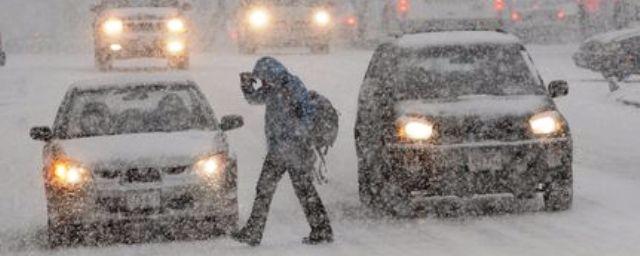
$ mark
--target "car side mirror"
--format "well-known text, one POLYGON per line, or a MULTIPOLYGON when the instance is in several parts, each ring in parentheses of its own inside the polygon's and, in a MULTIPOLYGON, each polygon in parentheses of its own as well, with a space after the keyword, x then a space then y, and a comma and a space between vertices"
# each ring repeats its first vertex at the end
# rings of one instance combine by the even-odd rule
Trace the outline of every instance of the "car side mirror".
POLYGON ((228 131, 236 129, 242 127, 244 124, 244 120, 242 116, 236 115, 231 115, 227 116, 224 116, 221 120, 220 129, 224 131, 228 131))
POLYGON ((53 137, 53 133, 51 129, 51 128, 44 126, 40 127, 35 127, 31 128, 30 132, 30 136, 33 140, 42 141, 46 141, 44 142, 51 140, 53 137))
POLYGON ((189 3, 183 3, 180 8, 183 11, 191 11, 193 8, 193 6, 189 3))
POLYGON ((567 96, 569 92, 569 85, 567 81, 562 80, 558 80, 556 81, 552 81, 549 85, 549 90, 548 88, 551 97, 554 98, 562 97, 563 96, 567 96))

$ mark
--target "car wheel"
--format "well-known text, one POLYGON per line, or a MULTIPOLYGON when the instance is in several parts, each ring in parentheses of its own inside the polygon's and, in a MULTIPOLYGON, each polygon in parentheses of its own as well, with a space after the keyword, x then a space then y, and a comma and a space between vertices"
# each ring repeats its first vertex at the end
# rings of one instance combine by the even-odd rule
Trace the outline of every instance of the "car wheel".
POLYGON ((47 242, 49 248, 54 249, 63 246, 67 246, 79 244, 81 241, 81 227, 77 225, 58 223, 54 222, 50 220, 47 227, 47 242))
POLYGON ((185 70, 189 69, 190 63, 190 58, 187 56, 183 56, 185 57, 181 57, 173 58, 169 59, 169 67, 173 69, 181 70, 185 70))
POLYGON ((327 54, 330 52, 330 48, 329 44, 318 44, 320 45, 315 45, 310 47, 311 53, 316 54, 327 54))
POLYGON ((106 72, 112 70, 113 68, 113 62, 112 57, 108 54, 104 53, 101 51, 96 51, 95 56, 95 61, 97 69, 102 72, 106 72))
POLYGON ((573 200, 573 181, 570 177, 569 179, 559 179, 547 184, 546 188, 544 192, 544 196, 545 210, 554 212, 557 211, 563 211, 568 210, 571 208, 573 200))

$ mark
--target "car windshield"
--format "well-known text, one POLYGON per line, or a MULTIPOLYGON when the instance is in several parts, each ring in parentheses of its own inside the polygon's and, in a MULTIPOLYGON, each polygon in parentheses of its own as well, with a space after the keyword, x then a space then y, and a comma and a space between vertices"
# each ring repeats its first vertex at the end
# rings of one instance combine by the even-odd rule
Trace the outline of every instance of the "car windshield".
POLYGON ((140 7, 176 7, 180 4, 178 0, 107 0, 102 2, 105 7, 114 8, 140 7))
POLYGON ((72 138, 141 133, 166 132, 173 132, 196 129, 198 130, 215 129, 215 121, 211 110, 208 104, 202 102, 201 98, 196 90, 189 86, 170 86, 159 85, 155 86, 144 86, 125 88, 86 90, 81 90, 73 92, 64 108, 66 109, 60 124, 56 126, 56 132, 63 138, 67 139, 72 138))
POLYGON ((435 47, 417 51, 413 50, 404 53, 399 59, 399 80, 403 94, 402 98, 455 98, 468 95, 495 95, 499 96, 518 95, 531 95, 544 94, 545 90, 526 52, 515 46, 511 47, 503 46, 454 46, 452 47, 435 47))

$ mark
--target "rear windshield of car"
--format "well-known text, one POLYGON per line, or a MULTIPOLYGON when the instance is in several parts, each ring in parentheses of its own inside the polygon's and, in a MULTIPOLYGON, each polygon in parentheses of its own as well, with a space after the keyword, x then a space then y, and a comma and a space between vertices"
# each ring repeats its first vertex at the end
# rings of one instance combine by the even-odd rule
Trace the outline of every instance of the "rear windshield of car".
POLYGON ((404 56, 399 57, 399 82, 404 94, 403 98, 409 97, 424 98, 453 98, 470 95, 495 95, 499 96, 520 95, 542 95, 546 92, 536 71, 526 52, 520 46, 458 46, 434 47, 423 50, 413 50, 403 53, 404 56))
POLYGON ((125 88, 104 89, 75 91, 70 97, 68 102, 63 107, 65 111, 61 121, 56 127, 56 131, 62 139, 125 134, 164 132, 173 132, 189 130, 206 130, 215 129, 213 114, 208 104, 203 103, 196 90, 188 86, 172 86, 156 85, 125 88))
POLYGON ((176 7, 180 4, 178 0, 107 0, 102 2, 105 7, 114 8, 142 7, 176 7))

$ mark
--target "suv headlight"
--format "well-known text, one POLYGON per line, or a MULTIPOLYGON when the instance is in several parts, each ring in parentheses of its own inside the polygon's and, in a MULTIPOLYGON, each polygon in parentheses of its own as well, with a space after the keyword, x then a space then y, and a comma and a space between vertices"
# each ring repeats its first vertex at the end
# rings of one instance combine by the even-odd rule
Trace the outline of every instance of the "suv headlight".
POLYGON ((111 18, 103 23, 103 32, 108 35, 113 36, 118 35, 122 33, 124 29, 124 24, 122 20, 115 18, 111 18))
POLYGON ((177 33, 181 33, 186 31, 186 27, 185 23, 182 19, 178 18, 174 18, 168 21, 167 20, 166 26, 169 32, 177 33))
POLYGON ((331 15, 325 10, 319 10, 315 12, 313 16, 313 19, 316 25, 323 26, 323 27, 329 25, 331 22, 331 15))
POLYGON ((397 128, 398 136, 403 139, 414 141, 426 141, 432 138, 434 134, 434 124, 427 119, 421 118, 406 117, 398 119, 397 124, 397 128))
POLYGON ((79 164, 67 162, 68 161, 55 161, 52 168, 52 173, 51 177, 55 183, 60 185, 69 187, 78 186, 90 181, 91 177, 89 170, 79 164))
POLYGON ((222 154, 212 156, 199 160, 194 166, 195 171, 202 177, 208 179, 214 179, 219 177, 224 171, 227 167, 227 159, 226 155, 222 154))
POLYGON ((264 9, 255 9, 249 12, 248 20, 250 25, 254 28, 263 28, 267 26, 269 22, 270 17, 268 11, 264 9))
POLYGON ((554 111, 548 111, 537 114, 530 118, 529 125, 533 133, 537 135, 549 135, 560 132, 562 130, 562 126, 563 122, 561 117, 558 112, 554 111))

